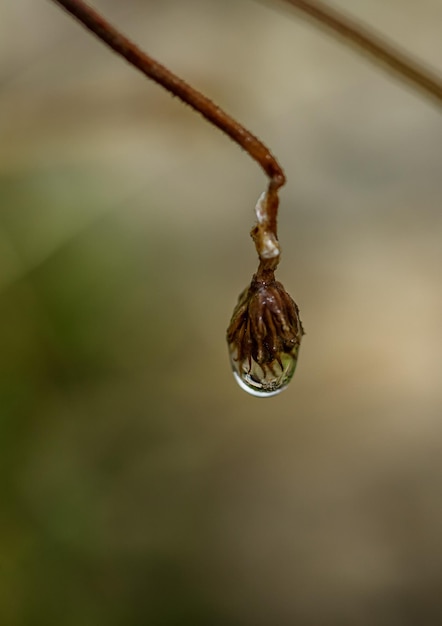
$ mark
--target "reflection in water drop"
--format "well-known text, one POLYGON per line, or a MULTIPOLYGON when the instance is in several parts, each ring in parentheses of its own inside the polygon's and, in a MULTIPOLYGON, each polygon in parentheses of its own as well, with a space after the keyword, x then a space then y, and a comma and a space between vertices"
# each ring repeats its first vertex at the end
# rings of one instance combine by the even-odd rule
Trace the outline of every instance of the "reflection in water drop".
POLYGON ((271 397, 283 391, 288 385, 295 371, 297 362, 297 350, 294 350, 294 354, 282 354, 280 363, 274 361, 271 366, 260 366, 257 362, 252 359, 250 363, 246 361, 239 362, 233 353, 230 354, 232 368, 235 379, 241 388, 250 394, 259 397, 271 397))

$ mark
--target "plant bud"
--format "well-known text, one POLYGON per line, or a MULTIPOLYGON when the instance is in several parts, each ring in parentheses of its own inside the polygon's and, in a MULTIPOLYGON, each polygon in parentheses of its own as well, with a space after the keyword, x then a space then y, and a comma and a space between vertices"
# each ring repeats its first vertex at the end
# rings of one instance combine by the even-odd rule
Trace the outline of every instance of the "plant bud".
POLYGON ((272 269, 253 276, 250 286, 241 294, 227 331, 227 339, 234 376, 241 388, 253 395, 261 397, 269 397, 277 394, 286 388, 295 371, 301 339, 304 333, 297 306, 280 282, 276 281, 272 269))

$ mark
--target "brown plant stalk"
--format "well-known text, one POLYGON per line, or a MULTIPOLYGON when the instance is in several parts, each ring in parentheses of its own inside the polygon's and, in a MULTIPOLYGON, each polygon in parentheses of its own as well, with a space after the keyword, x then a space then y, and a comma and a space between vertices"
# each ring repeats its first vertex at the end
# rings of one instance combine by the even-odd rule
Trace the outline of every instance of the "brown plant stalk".
POLYGON ((314 20, 319 26, 325 27, 361 52, 368 54, 370 58, 381 66, 391 71, 397 76, 420 90, 425 94, 436 99, 438 103, 442 102, 442 78, 434 74, 426 68, 379 35, 343 13, 317 0, 283 0, 293 7, 314 20))
MULTIPOLYGON (((208 98, 143 51, 82 0, 51 0, 61 6, 106 44, 141 72, 162 86, 168 91, 198 112, 210 122, 224 132, 248 153, 262 168, 269 178, 269 182, 265 200, 262 204, 265 214, 256 230, 254 237, 260 259, 262 244, 259 237, 269 237, 277 243, 276 225, 277 227, 278 190, 285 182, 285 173, 267 146, 242 125, 208 98)), ((278 255, 274 261, 263 260, 266 268, 272 264, 276 267, 278 255)))
MULTIPOLYGON (((260 200, 257 207, 258 222, 252 233, 260 260, 260 270, 274 269, 278 265, 279 255, 279 247, 277 237, 278 190, 286 181, 283 170, 269 149, 252 133, 208 98, 140 49, 86 3, 81 0, 52 0, 76 18, 87 28, 112 49, 140 71, 197 111, 211 123, 219 128, 245 150, 262 168, 269 178, 267 193, 260 200)), ((373 57, 432 96, 442 102, 442 83, 414 61, 406 57, 373 33, 368 32, 354 21, 321 3, 314 0, 285 0, 290 4, 315 20, 320 24, 329 28, 368 53, 373 57)))

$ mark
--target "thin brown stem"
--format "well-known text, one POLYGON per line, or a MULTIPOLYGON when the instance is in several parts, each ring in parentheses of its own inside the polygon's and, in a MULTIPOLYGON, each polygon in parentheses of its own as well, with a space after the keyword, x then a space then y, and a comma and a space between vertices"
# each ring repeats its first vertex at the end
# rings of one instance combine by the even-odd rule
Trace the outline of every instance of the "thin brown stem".
POLYGON ((317 0, 284 0, 294 7, 311 18, 320 25, 328 28, 361 51, 368 54, 376 62, 392 71, 400 78, 407 81, 427 95, 436 99, 438 103, 442 102, 442 78, 434 74, 415 60, 402 52, 374 32, 369 30, 353 19, 317 0))
POLYGON ((99 14, 84 2, 80 0, 52 0, 76 18, 88 29, 118 54, 122 56, 133 66, 187 104, 220 129, 239 145, 259 164, 270 179, 270 185, 274 194, 285 182, 285 176, 281 167, 269 149, 253 134, 209 99, 140 49, 99 14))

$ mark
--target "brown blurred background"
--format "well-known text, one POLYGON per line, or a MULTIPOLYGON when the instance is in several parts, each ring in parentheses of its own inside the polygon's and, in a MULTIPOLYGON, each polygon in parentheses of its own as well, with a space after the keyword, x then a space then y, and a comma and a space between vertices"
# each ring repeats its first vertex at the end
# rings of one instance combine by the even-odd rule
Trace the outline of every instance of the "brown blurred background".
MULTIPOLYGON (((5 626, 200 626, 394 626, 442 623, 442 287, 442 124, 437 107, 279 4, 246 0, 98 0, 93 4, 150 53, 212 97, 265 140, 283 164, 289 181, 282 194, 279 232, 284 254, 278 275, 300 306, 306 332, 295 377, 288 390, 274 399, 255 399, 237 388, 230 370, 224 335, 235 301, 256 268, 256 255, 248 233, 254 221, 253 207, 266 182, 258 167, 218 131, 120 60, 51 2, 5 0, 0 8, 0 623, 5 626)), ((441 0, 336 0, 333 5, 350 11, 437 70, 442 67, 441 0)))

